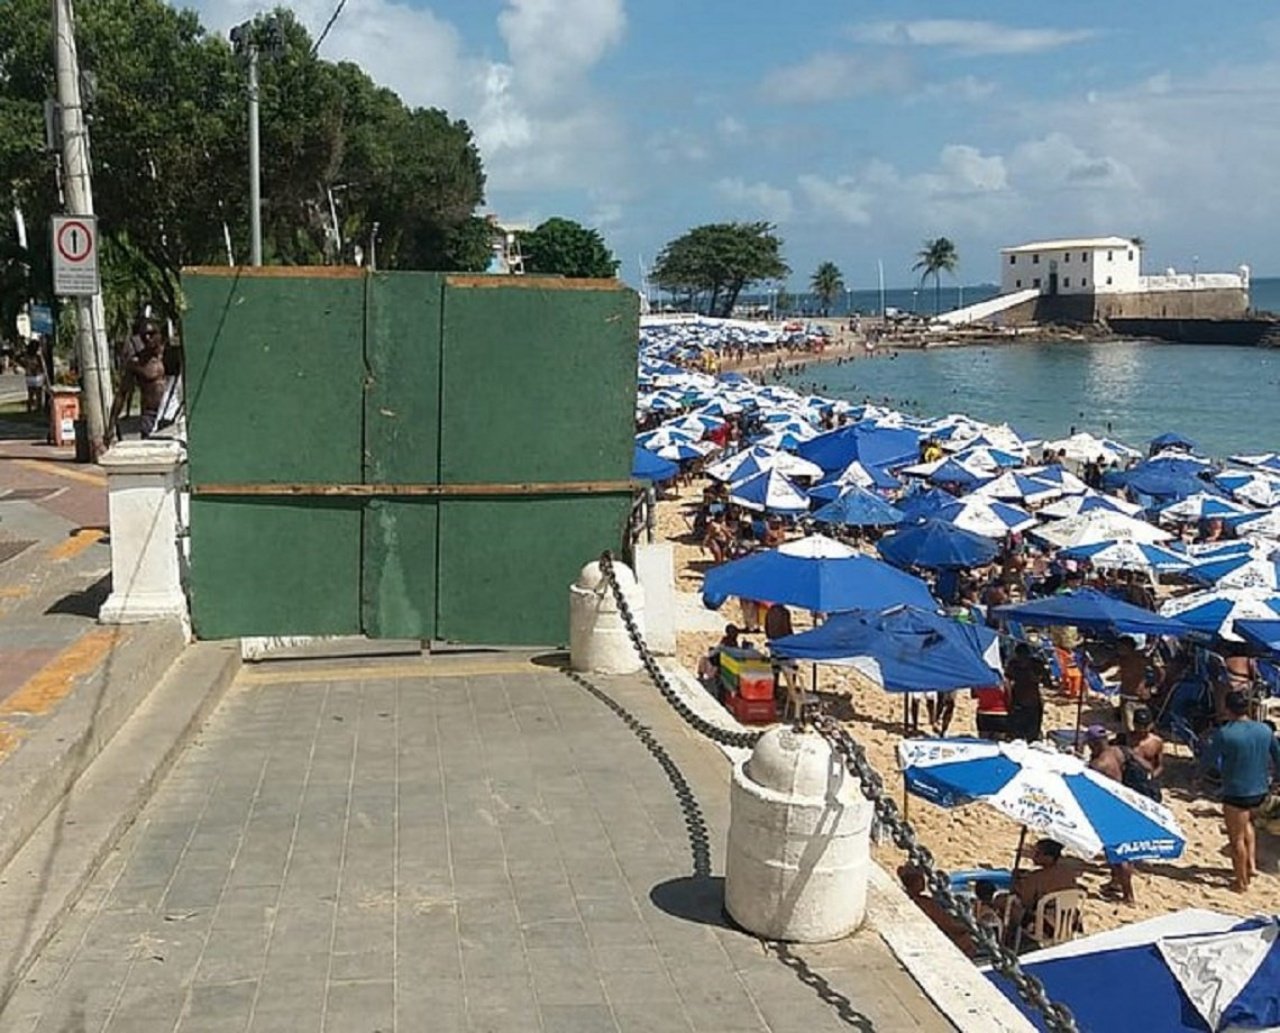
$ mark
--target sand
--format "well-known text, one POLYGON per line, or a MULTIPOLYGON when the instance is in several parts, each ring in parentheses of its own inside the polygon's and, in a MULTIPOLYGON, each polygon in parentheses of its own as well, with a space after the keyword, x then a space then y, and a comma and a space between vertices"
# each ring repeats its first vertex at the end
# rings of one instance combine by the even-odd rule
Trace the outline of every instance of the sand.
MULTIPOLYGON (((1280 913, 1280 836, 1258 829, 1258 859, 1261 872, 1245 896, 1230 890, 1231 868, 1220 804, 1197 795, 1192 783, 1193 763, 1185 746, 1166 746, 1165 802, 1175 814, 1188 840, 1182 857, 1174 862, 1140 863, 1134 877, 1136 904, 1127 906, 1100 898, 1097 892, 1110 875, 1105 865, 1081 863, 1081 885, 1089 891, 1084 913, 1086 932, 1096 932, 1191 906, 1243 915, 1280 913)), ((949 868, 971 868, 984 864, 1011 867, 1020 829, 1009 819, 980 803, 949 811, 912 797, 907 804, 909 817, 939 862, 949 868)), ((897 772, 896 747, 902 736, 902 696, 889 694, 859 675, 830 666, 818 666, 819 690, 827 704, 866 748, 870 759, 903 801, 902 778, 897 772)), ((683 489, 658 505, 657 536, 675 545, 678 589, 699 593, 703 573, 711 561, 690 535, 692 512, 684 509, 700 495, 700 485, 683 489)), ((690 672, 696 670, 698 659, 719 637, 711 632, 685 632, 678 636, 679 659, 690 672)), ((1063 698, 1048 696, 1044 728, 1075 727, 1076 704, 1063 698)), ((963 693, 957 695, 957 713, 949 734, 975 734, 973 701, 963 693)), ((1085 723, 1099 722, 1115 728, 1108 703, 1100 699, 1085 705, 1085 723)), ((891 844, 874 848, 878 862, 891 873, 905 857, 891 844)), ((721 609, 726 622, 740 622, 735 599, 721 609)), ((804 625, 803 615, 793 612, 798 630, 804 625)))

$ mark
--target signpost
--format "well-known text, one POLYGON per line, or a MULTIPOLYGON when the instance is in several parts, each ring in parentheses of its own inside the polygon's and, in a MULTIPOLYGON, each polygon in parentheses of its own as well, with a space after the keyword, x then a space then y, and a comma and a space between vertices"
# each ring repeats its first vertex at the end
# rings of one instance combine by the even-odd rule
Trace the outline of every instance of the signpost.
POLYGON ((95 217, 82 215, 59 215, 52 218, 54 294, 68 297, 93 297, 100 293, 97 246, 97 226, 95 217))

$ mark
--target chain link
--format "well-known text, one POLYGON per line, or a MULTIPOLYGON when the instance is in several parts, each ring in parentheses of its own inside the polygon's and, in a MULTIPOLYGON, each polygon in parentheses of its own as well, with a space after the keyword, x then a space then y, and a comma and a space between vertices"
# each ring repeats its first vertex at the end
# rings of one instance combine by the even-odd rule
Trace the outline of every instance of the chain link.
MULTIPOLYGON (((1002 943, 998 935, 975 920, 970 901, 953 892, 948 873, 938 866, 929 848, 920 842, 914 826, 902 816, 895 800, 886 792, 884 779, 869 762, 864 748, 837 719, 815 707, 806 706, 803 717, 826 739, 873 806, 880 827, 888 832, 896 845, 907 854, 910 863, 924 873, 934 900, 951 916, 956 919, 991 958, 992 968, 1013 983, 1021 999, 1044 1015, 1045 1026, 1050 1033, 1081 1033, 1068 1006, 1049 998, 1041 979, 1024 971, 1016 954, 1002 943)), ((703 719, 693 711, 673 689, 647 647, 615 575, 611 552, 602 553, 599 564, 630 637, 651 679, 680 716, 700 733, 727 745, 750 748, 760 739, 761 732, 731 732, 703 719)))

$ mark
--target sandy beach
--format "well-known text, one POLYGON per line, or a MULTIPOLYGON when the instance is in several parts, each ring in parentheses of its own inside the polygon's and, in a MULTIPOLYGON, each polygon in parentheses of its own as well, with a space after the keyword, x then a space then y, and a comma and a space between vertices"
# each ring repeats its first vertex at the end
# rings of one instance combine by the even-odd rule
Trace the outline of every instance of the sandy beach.
MULTIPOLYGON (((1258 850, 1261 872, 1246 896, 1230 890, 1231 871, 1220 804, 1197 795, 1192 783, 1193 763, 1185 746, 1167 745, 1164 802, 1173 810, 1186 836, 1186 849, 1178 861, 1138 864, 1134 879, 1136 903, 1128 906, 1100 898, 1097 891, 1108 880, 1108 869, 1103 864, 1082 864, 1080 881, 1089 893, 1085 908, 1086 932, 1096 932, 1191 906, 1244 915, 1280 912, 1280 837, 1259 829, 1258 850)), ((909 816, 940 863, 947 867, 1012 866, 1020 831, 1012 821, 979 803, 948 811, 912 797, 907 804, 909 816)), ((902 799, 902 778, 897 774, 896 747, 902 736, 903 696, 890 694, 848 669, 818 666, 819 690, 826 704, 867 748, 869 757, 902 799)), ((712 561, 690 534, 692 510, 687 508, 700 496, 700 485, 670 492, 658 505, 657 536, 675 546, 678 590, 700 594, 702 575, 712 561)), ((696 670, 698 659, 719 637, 711 631, 683 631, 678 638, 679 659, 689 671, 696 670)), ((1049 695, 1046 699, 1045 729, 1075 727, 1076 702, 1049 695)), ((965 694, 959 694, 951 735, 974 734, 974 704, 965 694)), ((1096 721, 1115 726, 1107 701, 1098 699, 1085 704, 1085 724, 1096 721)), ((890 844, 874 848, 877 861, 891 873, 903 860, 902 852, 890 844)), ((735 599, 722 608, 724 623, 740 621, 735 599)), ((794 613, 797 631, 806 626, 806 614, 794 613)))

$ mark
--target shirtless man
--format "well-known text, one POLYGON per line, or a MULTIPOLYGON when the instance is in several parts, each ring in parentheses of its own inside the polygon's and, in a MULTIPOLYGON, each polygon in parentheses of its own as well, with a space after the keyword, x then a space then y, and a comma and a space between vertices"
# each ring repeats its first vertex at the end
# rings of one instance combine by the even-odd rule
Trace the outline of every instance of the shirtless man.
POLYGON ((1145 705, 1150 699, 1151 691, 1147 683, 1147 660, 1143 653, 1138 650, 1134 639, 1126 635, 1119 638, 1113 666, 1118 670, 1120 685, 1121 716, 1124 729, 1130 732, 1133 728, 1133 714, 1137 707, 1145 705))
POLYGON ((166 375, 163 358, 164 344, 158 325, 151 320, 141 320, 135 327, 135 338, 129 342, 129 350, 124 359, 124 369, 121 387, 113 405, 107 436, 113 439, 117 422, 125 406, 131 399, 135 385, 139 387, 141 396, 141 438, 149 438, 156 430, 165 393, 166 375))
POLYGON ((1146 706, 1139 706, 1133 712, 1133 729, 1127 737, 1127 745, 1135 757, 1147 770, 1152 780, 1159 782, 1163 774, 1163 756, 1164 740, 1153 729, 1153 719, 1150 709, 1146 706))
MULTIPOLYGON (((1089 767, 1103 776, 1123 784, 1125 756, 1121 748, 1110 743, 1107 731, 1102 725, 1092 725, 1086 732, 1086 743, 1090 752, 1089 767)), ((1101 888, 1100 893, 1113 898, 1117 896, 1125 903, 1134 904, 1132 884, 1133 866, 1125 862, 1110 866, 1111 880, 1101 888)))

